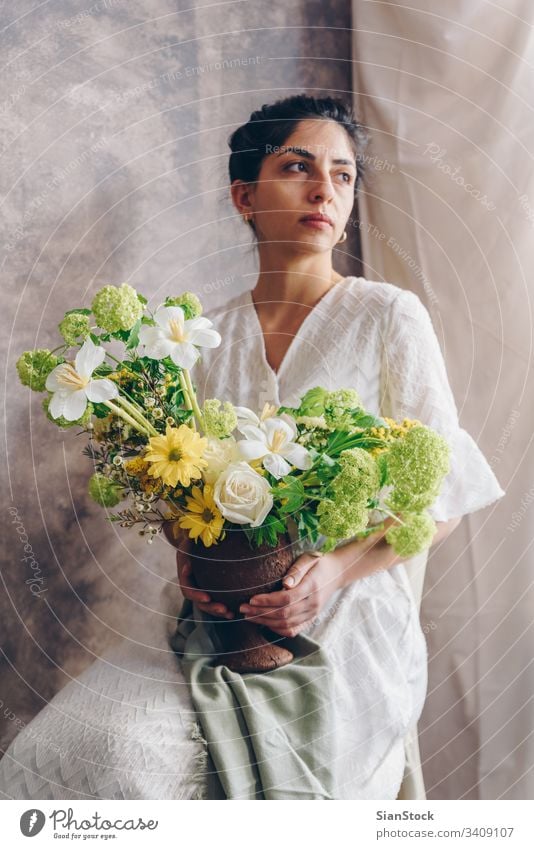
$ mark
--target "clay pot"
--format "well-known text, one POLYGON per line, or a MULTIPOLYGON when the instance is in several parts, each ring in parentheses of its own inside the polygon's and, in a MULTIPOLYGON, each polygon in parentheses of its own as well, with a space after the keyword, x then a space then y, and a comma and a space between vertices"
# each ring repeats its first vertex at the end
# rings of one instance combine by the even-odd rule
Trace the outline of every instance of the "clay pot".
MULTIPOLYGON (((265 627, 245 619, 239 611, 240 604, 247 603, 254 594, 274 592, 283 588, 282 579, 295 559, 291 539, 288 534, 281 535, 275 547, 266 545, 252 549, 244 532, 237 530, 227 530, 225 539, 210 547, 205 547, 201 541, 195 543, 187 542, 195 584, 210 595, 212 601, 225 604, 235 615, 235 620, 226 620, 223 616, 224 626, 219 629, 224 652, 217 656, 217 663, 224 664, 236 672, 262 672, 274 669, 291 662, 294 656, 289 650, 278 644, 270 641, 269 636, 280 642, 281 637, 265 627)), ((176 548, 183 549, 184 537, 173 538, 172 522, 166 522, 163 527, 167 538, 176 548)))

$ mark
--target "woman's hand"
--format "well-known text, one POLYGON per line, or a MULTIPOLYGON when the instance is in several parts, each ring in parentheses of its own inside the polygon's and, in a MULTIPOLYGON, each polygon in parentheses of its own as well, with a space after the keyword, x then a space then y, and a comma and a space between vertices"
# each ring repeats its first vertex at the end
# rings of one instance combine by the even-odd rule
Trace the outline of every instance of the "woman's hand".
POLYGON ((245 618, 258 624, 266 626, 283 637, 294 637, 302 630, 321 612, 331 595, 344 584, 342 570, 334 552, 323 554, 315 552, 304 552, 292 565, 283 579, 286 589, 270 593, 256 595, 251 598, 248 605, 240 605, 240 612, 245 613, 245 618))
POLYGON ((218 616, 223 616, 228 619, 234 618, 234 614, 222 603, 212 602, 209 594, 201 590, 196 585, 192 573, 192 565, 189 557, 187 551, 177 550, 177 571, 180 588, 184 597, 196 604, 201 611, 218 616))

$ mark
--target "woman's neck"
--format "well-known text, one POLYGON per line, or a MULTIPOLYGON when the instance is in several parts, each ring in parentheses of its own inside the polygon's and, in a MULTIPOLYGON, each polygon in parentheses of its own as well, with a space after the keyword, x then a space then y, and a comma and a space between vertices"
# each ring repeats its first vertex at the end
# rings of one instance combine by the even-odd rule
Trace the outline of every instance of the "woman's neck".
POLYGON ((255 301, 285 301, 313 307, 327 291, 343 277, 332 268, 330 254, 324 257, 304 256, 301 261, 292 262, 290 266, 280 268, 279 257, 276 267, 269 267, 270 263, 260 261, 260 270, 257 282, 253 290, 255 301))

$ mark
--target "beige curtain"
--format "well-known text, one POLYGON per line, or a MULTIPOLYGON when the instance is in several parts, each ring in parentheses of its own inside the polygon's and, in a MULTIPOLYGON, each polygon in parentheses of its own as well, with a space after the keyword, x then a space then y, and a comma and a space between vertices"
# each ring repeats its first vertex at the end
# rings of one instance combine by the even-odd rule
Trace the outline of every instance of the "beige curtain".
POLYGON ((370 178, 360 200, 360 222, 365 276, 414 290, 427 306, 442 346, 462 426, 471 433, 492 466, 507 496, 488 508, 466 516, 451 538, 430 553, 422 604, 422 623, 429 647, 429 691, 419 730, 427 797, 455 799, 533 798, 534 794, 534 726, 532 653, 534 484, 532 346, 532 316, 534 241, 534 5, 528 0, 493 2, 372 2, 353 0, 353 87, 355 104, 374 141, 368 155, 370 178))

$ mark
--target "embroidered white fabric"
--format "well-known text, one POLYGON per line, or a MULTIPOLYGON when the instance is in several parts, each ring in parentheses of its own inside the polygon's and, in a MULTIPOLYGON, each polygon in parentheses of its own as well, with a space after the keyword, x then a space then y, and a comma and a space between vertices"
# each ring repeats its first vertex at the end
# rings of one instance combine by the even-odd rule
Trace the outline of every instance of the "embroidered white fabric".
MULTIPOLYGON (((210 397, 224 398, 259 411, 265 402, 293 404, 306 389, 319 384, 331 389, 350 386, 357 389, 365 406, 376 414, 419 419, 445 435, 452 445, 452 466, 441 495, 431 511, 436 520, 444 520, 483 508, 505 494, 477 445, 459 423, 440 348, 428 312, 416 295, 392 285, 349 276, 329 290, 306 318, 293 339, 276 375, 267 362, 263 333, 250 291, 236 296, 225 307, 207 314, 224 337, 220 348, 207 350, 192 373, 201 400, 210 397)), ((168 646, 168 635, 154 622, 149 642, 162 646, 158 651, 127 640, 110 650, 61 690, 15 739, 0 762, 0 797, 23 799, 139 798, 178 799, 211 798, 206 748, 177 658, 168 646)), ((396 799, 404 770, 404 737, 421 715, 427 684, 426 645, 404 563, 355 582, 332 595, 327 606, 305 631, 329 650, 337 671, 337 699, 346 729, 347 744, 339 771, 338 799, 396 799)), ((166 611, 175 616, 181 607, 177 589, 164 597, 166 611)))

